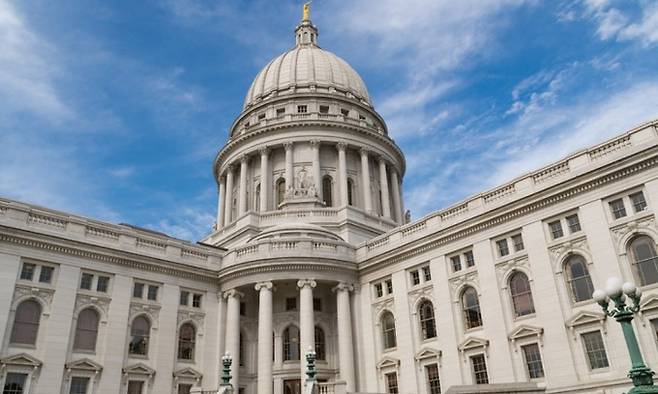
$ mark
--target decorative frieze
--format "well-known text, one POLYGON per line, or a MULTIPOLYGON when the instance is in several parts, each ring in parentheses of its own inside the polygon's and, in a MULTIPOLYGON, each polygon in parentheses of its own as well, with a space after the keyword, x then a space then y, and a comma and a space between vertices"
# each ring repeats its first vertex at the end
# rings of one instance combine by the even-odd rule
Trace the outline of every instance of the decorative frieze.
POLYGON ((466 203, 447 210, 440 213, 440 216, 442 220, 448 220, 458 216, 460 216, 468 212, 468 204, 466 203))
POLYGON ((77 315, 81 310, 90 306, 97 308, 101 313, 101 321, 106 323, 111 299, 110 297, 102 297, 95 295, 86 294, 78 293, 76 297, 75 310, 77 315))
POLYGON ((193 322, 196 328, 199 335, 203 335, 205 317, 205 313, 201 311, 184 308, 180 308, 178 312, 177 319, 177 326, 179 326, 185 322, 189 321, 193 322))
POLYGON ((501 188, 499 188, 483 196, 483 200, 485 204, 490 204, 507 198, 513 196, 516 192, 514 184, 510 184, 501 188))
POLYGON ((57 218, 50 216, 43 215, 34 213, 29 213, 27 220, 27 224, 29 225, 47 228, 52 229, 59 231, 66 231, 67 221, 57 218))
POLYGON ((626 244, 633 234, 640 233, 649 233, 654 239, 658 239, 658 233, 654 216, 653 214, 634 220, 629 221, 610 228, 613 235, 618 252, 621 254, 625 253, 626 244))
POLYGON ((405 237, 409 236, 419 231, 420 231, 424 230, 427 226, 427 225, 426 221, 421 221, 414 223, 401 229, 402 236, 405 237))
POLYGON ((540 184, 561 176, 565 174, 569 173, 570 170, 568 161, 566 161, 552 166, 533 174, 532 178, 535 184, 540 184))
POLYGON ((137 238, 137 248, 150 250, 162 253, 164 253, 166 249, 166 244, 162 242, 160 242, 153 240, 141 238, 137 238))
POLYGON ((131 321, 140 314, 144 314, 148 315, 151 321, 153 329, 157 329, 158 327, 159 314, 161 306, 156 304, 136 302, 131 302, 129 310, 129 321, 131 321))
POLYGON ((554 272, 558 273, 562 272, 562 263, 570 254, 578 254, 583 255, 588 263, 591 263, 590 252, 587 240, 585 235, 584 235, 577 238, 564 241, 564 242, 554 245, 548 248, 549 254, 554 272))
POLYGON ((182 259, 203 261, 204 262, 208 260, 209 255, 195 250, 185 248, 181 248, 181 255, 182 259))
POLYGON ((507 285, 505 280, 511 271, 520 270, 526 273, 530 272, 529 260, 527 255, 523 255, 518 257, 506 260, 496 263, 495 267, 496 271, 497 278, 499 282, 501 288, 506 289, 507 285))
POLYGON ((86 226, 85 232, 87 237, 91 237, 98 238, 106 240, 114 241, 115 242, 119 240, 119 233, 112 231, 96 227, 86 226))
POLYGON ((631 148, 632 144, 631 143, 630 134, 625 136, 617 139, 609 143, 597 148, 590 151, 589 155, 592 161, 600 160, 614 154, 625 150, 631 148))
POLYGON ((42 305, 43 309, 42 313, 46 316, 50 316, 50 310, 55 289, 23 284, 16 284, 13 299, 13 309, 15 309, 19 303, 27 299, 34 298, 42 305))
POLYGON ((450 288, 454 298, 456 302, 459 302, 459 295, 461 288, 465 285, 470 285, 474 286, 479 294, 479 282, 478 275, 477 271, 470 271, 463 274, 449 279, 450 288))

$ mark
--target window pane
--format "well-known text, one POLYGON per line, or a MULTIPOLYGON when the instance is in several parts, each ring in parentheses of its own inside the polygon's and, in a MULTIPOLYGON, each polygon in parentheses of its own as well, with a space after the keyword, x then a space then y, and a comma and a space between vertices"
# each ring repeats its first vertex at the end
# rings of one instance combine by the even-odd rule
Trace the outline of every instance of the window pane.
POLYGON ((147 296, 149 300, 156 301, 157 299, 158 290, 158 286, 150 285, 148 287, 148 294, 147 296))
POLYGON ((498 249, 499 255, 501 256, 505 256, 509 254, 509 250, 508 246, 507 241, 506 239, 503 239, 496 242, 498 249))
POLYGON ((612 214, 615 219, 618 219, 627 215, 626 212, 624 204, 622 199, 617 199, 619 200, 614 200, 609 203, 612 214))
POLYGON ((454 256, 450 258, 451 260, 452 267, 454 272, 460 271, 462 269, 461 264, 460 256, 454 256))
POLYGON ((106 276, 99 276, 97 280, 97 291, 100 292, 106 292, 108 291, 109 283, 110 278, 106 276))
POLYGON ((194 360, 195 345, 196 335, 196 331, 193 325, 189 323, 186 323, 181 326, 179 333, 178 354, 178 358, 184 360, 194 360))
POLYGON ((322 180, 322 196, 326 206, 331 207, 332 205, 332 178, 329 176, 324 176, 322 180))
POLYGON ((653 239, 647 236, 640 236, 631 242, 631 250, 633 258, 633 262, 638 276, 639 276, 641 285, 646 285, 658 282, 658 255, 657 257, 653 239))
POLYGON ((193 295, 192 306, 196 308, 200 308, 201 307, 201 303, 202 295, 200 294, 195 294, 193 295))
POLYGON ((471 359, 472 370, 474 376, 475 384, 488 384, 488 377, 486 363, 484 355, 480 354, 481 355, 472 356, 471 359))
POLYGON ((49 266, 41 266, 41 269, 39 278, 39 282, 44 283, 51 283, 54 268, 49 266))
POLYGON ((144 382, 131 380, 130 382, 129 380, 127 394, 143 394, 143 388, 144 382))
POLYGON ((385 375, 386 377, 387 393, 390 394, 398 394, 399 392, 398 386, 397 377, 396 373, 390 373, 385 375))
POLYGON ((466 264, 467 267, 472 267, 475 265, 474 256, 472 251, 468 251, 464 253, 466 264))
POLYGON ((185 291, 181 291, 180 294, 179 301, 179 305, 186 306, 188 305, 189 297, 189 292, 185 291))
POLYGON ((570 233, 574 233, 580 231, 581 229, 578 216, 576 215, 570 215, 572 216, 567 216, 566 219, 569 229, 570 233))
POLYGON ((191 384, 179 384, 178 387, 178 394, 189 394, 191 390, 192 386, 191 384))
POLYGON ((3 390, 3 394, 21 394, 25 393, 25 387, 27 378, 27 374, 13 373, 7 373, 3 390))
POLYGON ((439 374, 438 366, 437 364, 434 364, 426 366, 426 372, 428 383, 429 394, 440 394, 441 390, 439 374))
POLYGON ((144 283, 135 282, 133 292, 133 297, 136 298, 143 298, 144 283))
POLYGON ((462 294, 462 306, 464 317, 466 329, 469 329, 481 326, 482 324, 482 320, 480 310, 479 301, 476 290, 473 287, 467 287, 462 294))
POLYGON ((375 283, 375 288, 376 296, 378 297, 382 297, 383 295, 383 288, 381 283, 377 283, 376 285, 375 283))
POLYGON ((93 278, 93 275, 88 273, 82 273, 81 278, 80 285, 80 289, 91 290, 93 278))
POLYGON ((551 234, 552 239, 556 239, 561 237, 564 235, 560 221, 557 221, 549 223, 549 226, 551 234))
POLYGON ((393 288, 392 281, 390 280, 386 280, 385 283, 387 291, 387 294, 392 294, 393 292, 393 288))
POLYGON ((315 326, 315 348, 316 356, 317 360, 326 360, 326 353, 325 336, 324 331, 321 327, 315 326))
POLYGON ((28 263, 24 263, 21 272, 20 279, 27 280, 31 281, 33 279, 34 273, 36 266, 35 264, 28 263))
POLYGON ((428 339, 436 337, 436 330, 434 314, 433 306, 430 301, 423 301, 419 307, 419 314, 421 329, 422 339, 428 339))
POLYGON ((384 349, 388 349, 396 347, 396 336, 395 323, 394 316, 389 312, 385 312, 381 319, 382 332, 383 336, 383 341, 384 349))
POLYGON ((567 278, 573 301, 578 302, 591 299, 593 287, 589 274, 586 261, 580 256, 573 256, 569 258, 565 267, 567 272, 567 278))
POLYGON ((148 355, 148 347, 150 335, 150 322, 143 316, 139 316, 134 319, 131 328, 131 339, 129 345, 129 353, 139 355, 148 355))
POLYGON ((316 311, 322 311, 322 302, 321 298, 313 298, 313 310, 316 311))
POLYGON ((415 271, 411 271, 410 273, 412 285, 418 285, 420 282, 420 276, 418 271, 416 269, 415 271))
POLYGON ((521 234, 517 234, 517 235, 512 236, 512 241, 514 245, 514 248, 516 252, 524 250, 524 246, 523 239, 521 234))
POLYGON ((589 365, 591 370, 605 368, 609 366, 608 360, 600 331, 593 332, 582 334, 582 338, 584 345, 589 365))
POLYGON ((637 192, 639 193, 634 193, 629 196, 632 202, 634 209, 635 212, 640 212, 645 210, 647 206, 646 201, 642 192, 637 192))
POLYGON ((535 311, 529 282, 527 276, 521 272, 517 272, 512 275, 510 279, 510 290, 512 298, 514 310, 516 316, 522 316, 534 313, 535 311))
POLYGON ((541 355, 537 344, 529 344, 522 347, 526 364, 528 375, 531 379, 540 378, 544 377, 543 364, 542 365, 541 355))
POLYGON ((17 308, 10 343, 35 345, 39 327, 41 312, 41 307, 39 303, 33 300, 28 300, 21 303, 17 308))
POLYGON ((94 351, 97 338, 99 318, 98 313, 94 310, 89 308, 80 312, 78 316, 74 342, 74 349, 79 350, 94 351))
POLYGON ((427 267, 423 267, 422 269, 424 277, 424 279, 426 282, 431 280, 431 274, 430 267, 426 266, 427 267))
POLYGON ((299 333, 299 329, 295 326, 290 326, 284 330, 283 337, 283 345, 284 361, 289 360, 300 360, 300 350, 299 333))
POLYGON ((70 390, 69 393, 72 394, 87 394, 87 390, 89 382, 89 378, 85 377, 72 377, 71 380, 70 390))
POLYGON ((292 311, 297 309, 296 297, 290 297, 288 298, 286 298, 286 311, 292 311))

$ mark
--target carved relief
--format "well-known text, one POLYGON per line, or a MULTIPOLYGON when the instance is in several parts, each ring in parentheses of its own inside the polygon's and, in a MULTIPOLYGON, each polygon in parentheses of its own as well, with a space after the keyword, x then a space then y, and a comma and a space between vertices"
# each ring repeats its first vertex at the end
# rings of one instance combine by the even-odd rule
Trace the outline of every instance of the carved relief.
POLYGON ((449 279, 449 282, 454 299, 458 302, 459 300, 459 295, 461 288, 467 284, 474 286, 479 294, 479 282, 478 275, 477 271, 471 271, 462 275, 449 279))
POLYGON ((77 294, 76 300, 75 307, 76 314, 81 312, 85 308, 89 306, 93 306, 100 310, 101 314, 101 322, 106 322, 111 298, 107 297, 101 297, 85 294, 77 294))
POLYGON ((144 314, 148 315, 150 317, 153 330, 154 329, 158 329, 158 324, 159 314, 161 307, 160 305, 141 303, 137 302, 133 302, 130 304, 129 317, 129 321, 132 321, 137 315, 144 314))
POLYGON ((44 306, 43 314, 47 316, 49 315, 53 297, 54 295, 54 289, 45 288, 29 285, 17 284, 15 288, 13 300, 14 300, 13 307, 15 310, 19 303, 27 299, 33 298, 40 302, 43 308, 44 306))
POLYGON ((529 261, 527 256, 522 256, 517 258, 506 260, 496 264, 495 266, 497 279, 498 279, 501 288, 507 288, 506 278, 511 272, 515 270, 519 270, 525 273, 529 273, 530 271, 529 261))
POLYGON ((578 238, 569 240, 553 246, 549 247, 549 253, 554 272, 559 274, 562 270, 561 262, 565 260, 565 258, 571 254, 580 254, 584 256, 589 264, 591 263, 590 252, 586 237, 584 236, 578 238))
POLYGON ((205 313, 199 311, 184 309, 179 309, 177 319, 177 326, 179 326, 183 323, 187 321, 193 322, 197 330, 198 335, 203 335, 204 327, 205 313))
POLYGON ((433 294, 433 285, 430 285, 419 288, 420 289, 415 289, 409 292, 409 304, 410 310, 412 314, 416 314, 417 310, 418 304, 424 299, 430 300, 435 305, 433 294))
POLYGON ((621 254, 625 253, 626 242, 636 233, 648 233, 653 235, 654 239, 658 238, 658 233, 656 230, 655 217, 653 215, 627 222, 611 228, 611 231, 613 235, 618 252, 621 254))

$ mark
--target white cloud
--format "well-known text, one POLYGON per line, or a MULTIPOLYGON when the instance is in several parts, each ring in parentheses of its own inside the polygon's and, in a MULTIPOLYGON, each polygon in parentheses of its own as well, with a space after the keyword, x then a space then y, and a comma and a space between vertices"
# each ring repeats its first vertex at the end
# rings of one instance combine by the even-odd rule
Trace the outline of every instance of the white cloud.
MULTIPOLYGON (((598 24, 597 29, 597 36, 603 40, 615 39, 622 40, 637 40, 647 47, 658 43, 658 4, 654 1, 642 1, 636 2, 642 15, 640 20, 636 23, 632 22, 638 18, 631 17, 627 11, 615 7, 612 2, 605 0, 585 0, 584 5, 585 9, 584 16, 593 20, 598 24)), ((630 5, 630 2, 625 5, 630 5)))

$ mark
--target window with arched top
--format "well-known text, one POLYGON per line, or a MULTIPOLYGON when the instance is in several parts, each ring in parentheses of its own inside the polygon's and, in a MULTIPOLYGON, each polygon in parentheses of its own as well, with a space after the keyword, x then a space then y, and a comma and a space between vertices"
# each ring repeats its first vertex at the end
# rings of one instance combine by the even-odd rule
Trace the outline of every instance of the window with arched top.
POLYGON ((347 184, 348 204, 348 205, 352 206, 356 205, 354 203, 354 183, 352 179, 348 177, 347 184))
POLYGON ((183 324, 179 329, 178 346, 178 359, 185 360, 194 360, 196 337, 196 330, 193 324, 188 322, 183 324))
POLYGON ((255 213, 260 211, 260 203, 261 189, 261 185, 259 184, 257 185, 256 186, 254 196, 254 205, 253 205, 255 213))
POLYGON ((19 304, 16 310, 10 342, 14 344, 22 344, 35 345, 37 338, 42 310, 41 306, 36 300, 26 300, 19 304))
POLYGON ((396 334, 395 321, 394 317, 392 313, 387 311, 382 314, 380 321, 381 321, 383 343, 384 349, 390 349, 396 347, 396 334))
POLYGON ((517 271, 512 274, 509 280, 509 285, 515 316, 518 317, 534 313, 535 312, 533 299, 529 281, 527 276, 523 272, 517 271))
POLYGON ((469 329, 482 326, 483 322, 482 321, 478 295, 476 290, 472 287, 469 286, 464 289, 462 293, 461 301, 463 314, 464 314, 464 321, 466 329, 469 329))
POLYGON ((99 315, 97 311, 92 308, 86 308, 80 312, 77 319, 73 350, 95 351, 98 332, 99 320, 99 315))
POLYGON ((322 179, 322 194, 325 205, 329 207, 333 205, 332 192, 332 185, 333 181, 331 176, 327 175, 325 175, 322 179))
POLYGON ((274 208, 278 209, 279 206, 284 200, 286 188, 285 179, 281 177, 276 182, 276 207, 274 208))
POLYGON ((148 355, 148 351, 149 345, 151 324, 149 320, 146 316, 140 315, 134 319, 131 325, 131 337, 129 345, 129 354, 138 355, 148 355))
POLYGON ((641 235, 633 239, 629 246, 632 258, 633 267, 638 278, 641 286, 652 284, 658 282, 658 257, 656 253, 655 243, 652 238, 645 235, 641 235))
POLYGON ((573 302, 578 302, 587 300, 592 298, 593 286, 591 278, 588 270, 587 263, 583 256, 577 255, 572 255, 566 260, 565 264, 566 278, 568 286, 573 302))
POLYGON ((418 312, 420 323, 422 338, 423 340, 437 337, 436 336, 436 327, 434 314, 434 310, 432 302, 428 300, 423 300, 420 304, 418 308, 418 312))
POLYGON ((284 330, 282 339, 283 341, 283 361, 294 360, 300 360, 300 344, 299 329, 295 326, 289 326, 284 330))
POLYGON ((315 326, 315 334, 314 332, 315 340, 315 344, 316 360, 326 360, 326 349, 325 334, 323 329, 319 326, 315 326))

